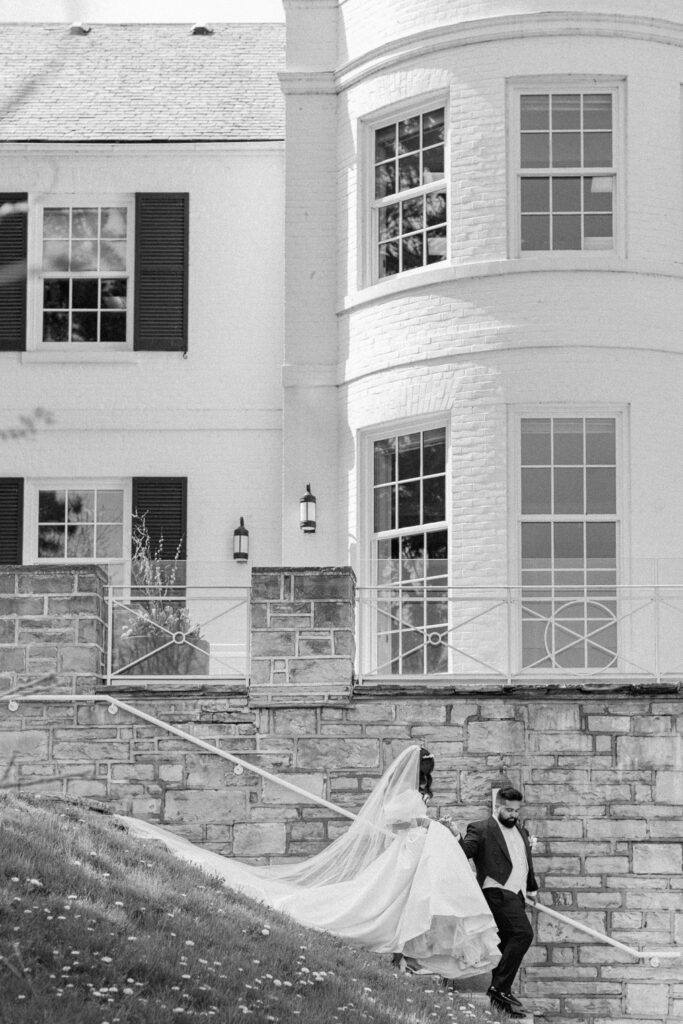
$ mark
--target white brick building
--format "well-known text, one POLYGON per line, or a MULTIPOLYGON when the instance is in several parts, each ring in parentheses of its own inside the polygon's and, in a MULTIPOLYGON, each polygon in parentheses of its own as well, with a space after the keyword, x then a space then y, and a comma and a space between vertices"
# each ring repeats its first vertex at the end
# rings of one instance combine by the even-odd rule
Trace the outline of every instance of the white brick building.
POLYGON ((607 0, 462 0, 287 0, 287 59, 280 25, 221 26, 211 35, 192 35, 186 26, 97 26, 86 36, 59 27, 5 26, 1 32, 3 192, 12 214, 2 219, 8 267, 0 357, 6 399, 2 411, 3 561, 127 560, 133 508, 151 507, 169 546, 182 538, 189 562, 215 566, 193 578, 241 585, 249 573, 231 560, 232 533, 242 515, 251 533, 250 565, 353 565, 362 588, 361 676, 559 677, 600 673, 650 678, 679 672, 679 591, 652 588, 683 581, 678 472, 682 224, 680 63, 683 17, 675 3, 607 0), (316 533, 298 529, 299 500, 308 482, 319 501, 316 533), (96 509, 69 517, 69 496, 96 509), (30 272, 24 281, 12 270, 26 258, 30 272))

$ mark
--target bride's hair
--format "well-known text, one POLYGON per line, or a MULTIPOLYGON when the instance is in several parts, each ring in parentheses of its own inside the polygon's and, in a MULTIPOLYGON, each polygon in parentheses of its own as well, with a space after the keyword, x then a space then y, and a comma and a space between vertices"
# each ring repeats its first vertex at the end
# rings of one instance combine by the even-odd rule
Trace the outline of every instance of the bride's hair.
POLYGON ((420 754, 419 779, 419 790, 422 795, 433 796, 431 787, 432 781, 432 773, 435 763, 434 758, 431 754, 425 747, 420 747, 420 754))

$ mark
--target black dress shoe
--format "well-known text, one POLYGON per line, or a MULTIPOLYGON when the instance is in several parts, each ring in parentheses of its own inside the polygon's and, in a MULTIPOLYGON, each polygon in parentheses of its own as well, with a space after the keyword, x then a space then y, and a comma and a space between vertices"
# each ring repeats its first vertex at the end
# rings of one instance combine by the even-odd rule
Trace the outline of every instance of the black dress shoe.
POLYGON ((504 993, 500 991, 493 986, 490 986, 487 992, 491 1002, 496 1008, 514 1018, 523 1018, 527 1016, 519 1000, 510 993, 504 993))

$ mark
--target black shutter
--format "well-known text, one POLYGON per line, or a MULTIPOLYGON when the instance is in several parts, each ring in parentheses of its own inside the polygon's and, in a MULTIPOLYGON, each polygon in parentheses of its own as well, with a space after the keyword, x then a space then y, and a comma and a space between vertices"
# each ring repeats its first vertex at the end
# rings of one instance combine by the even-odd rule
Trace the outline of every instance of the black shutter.
MULTIPOLYGON (((27 215, 24 211, 9 213, 0 217, 0 350, 9 351, 23 351, 26 347, 26 272, 27 250, 27 215)), ((27 203, 27 194, 9 193, 0 193, 0 205, 27 203)))
POLYGON ((23 480, 19 478, 0 478, 0 564, 21 565, 23 560, 22 544, 23 530, 23 480))
POLYGON ((135 226, 134 348, 138 350, 187 351, 188 335, 188 265, 189 195, 185 193, 137 193, 136 197, 135 226))
POLYGON ((187 558, 186 530, 187 526, 187 478, 158 477, 154 478, 134 478, 132 499, 133 515, 144 516, 151 543, 152 554, 156 556, 159 544, 163 541, 163 560, 172 560, 178 550, 179 558, 183 560, 187 558))

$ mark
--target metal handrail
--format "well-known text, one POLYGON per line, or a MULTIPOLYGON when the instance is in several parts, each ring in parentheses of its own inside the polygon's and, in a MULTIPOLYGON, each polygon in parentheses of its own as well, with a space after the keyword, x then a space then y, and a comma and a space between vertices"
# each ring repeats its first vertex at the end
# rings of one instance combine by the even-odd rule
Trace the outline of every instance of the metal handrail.
MULTIPOLYGON (((0 696, 0 701, 6 701, 11 712, 17 711, 21 702, 65 702, 108 703, 108 712, 113 714, 120 709, 142 719, 207 751, 235 764, 235 772, 240 775, 245 768, 324 807, 352 820, 358 820, 357 815, 290 782, 213 745, 208 742, 116 698, 101 694, 68 695, 60 694, 20 694, 16 692, 0 696)), ((653 966, 658 966, 658 960, 680 958, 682 954, 679 950, 640 951, 566 916, 527 897, 526 902, 537 910, 595 938, 599 941, 616 947, 638 959, 650 959, 653 966)))

